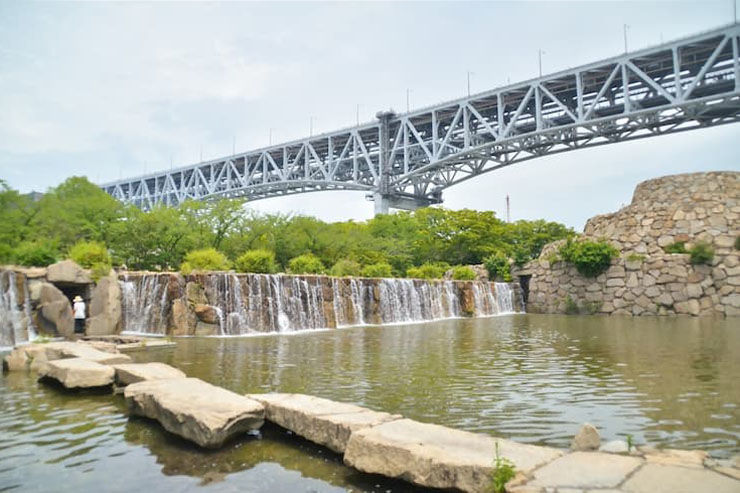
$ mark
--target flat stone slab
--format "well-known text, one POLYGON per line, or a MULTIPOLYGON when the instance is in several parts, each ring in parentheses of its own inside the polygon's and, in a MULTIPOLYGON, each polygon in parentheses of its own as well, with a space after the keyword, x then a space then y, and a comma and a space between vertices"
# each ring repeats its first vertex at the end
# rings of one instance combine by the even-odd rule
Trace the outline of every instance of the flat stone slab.
POLYGON ((146 351, 152 349, 162 349, 175 348, 177 344, 173 341, 159 340, 147 340, 143 343, 131 343, 119 344, 115 347, 122 352, 127 352, 146 351))
POLYGON ((46 352, 46 359, 50 361, 68 358, 81 358, 107 365, 129 363, 133 360, 127 355, 116 353, 112 353, 99 350, 87 344, 68 342, 58 342, 54 343, 43 344, 46 352))
POLYGON ((740 481, 722 475, 707 469, 648 463, 627 480, 621 489, 626 492, 635 493, 695 493, 700 492, 723 493, 738 493, 740 489, 740 481))
POLYGON ((177 379, 153 380, 136 383, 127 386, 124 393, 126 403, 133 414, 157 420, 168 431, 194 442, 202 447, 209 448, 217 448, 234 435, 260 428, 264 421, 264 408, 259 402, 205 382, 196 378, 175 378, 177 379))
POLYGON ((46 363, 39 373, 40 378, 48 378, 56 380, 65 387, 70 389, 81 388, 91 388, 107 386, 113 383, 115 372, 112 367, 88 360, 80 358, 71 358, 52 361, 46 363))
POLYGON ((339 453, 344 453, 351 434, 362 429, 403 418, 399 415, 375 411, 352 404, 337 402, 330 400, 303 394, 271 393, 273 394, 254 394, 246 396, 261 403, 265 408, 265 415, 266 419, 296 433, 296 434, 339 453))
POLYGON ((118 385, 124 386, 144 381, 157 380, 161 380, 177 378, 186 378, 186 374, 178 369, 166 364, 157 362, 151 362, 153 363, 129 364, 112 365, 115 371, 115 380, 118 385))
POLYGON ((546 488, 614 488, 624 481, 626 477, 643 463, 642 459, 633 457, 606 453, 592 452, 572 452, 534 471, 534 479, 528 482, 526 486, 538 486, 546 488))
POLYGON ((353 432, 348 442, 344 457, 344 463, 363 472, 381 474, 388 477, 399 478, 421 486, 440 488, 453 488, 469 492, 483 492, 489 487, 495 454, 495 445, 498 441, 500 456, 512 461, 518 471, 526 473, 539 466, 562 456, 562 452, 552 448, 521 444, 485 435, 456 430, 437 425, 422 423, 407 419, 401 419, 353 432))

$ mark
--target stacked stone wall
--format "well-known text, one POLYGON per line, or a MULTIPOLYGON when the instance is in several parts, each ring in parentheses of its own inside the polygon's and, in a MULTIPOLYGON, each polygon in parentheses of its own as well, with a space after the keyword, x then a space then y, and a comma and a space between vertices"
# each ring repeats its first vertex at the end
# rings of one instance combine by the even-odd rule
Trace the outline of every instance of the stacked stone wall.
POLYGON ((740 231, 740 172, 713 172, 669 176, 643 182, 636 189, 631 204, 615 213, 596 216, 586 223, 583 237, 592 240, 606 240, 620 251, 620 255, 605 273, 593 279, 580 275, 573 266, 560 260, 557 253, 562 241, 547 245, 538 259, 516 274, 531 275, 527 311, 549 313, 581 312, 626 315, 665 315, 682 314, 700 316, 740 316, 740 260, 735 243, 740 231), (699 242, 709 244, 714 251, 714 257, 709 265, 691 263, 689 254, 670 254, 665 252, 665 247, 682 241, 688 251, 699 242))

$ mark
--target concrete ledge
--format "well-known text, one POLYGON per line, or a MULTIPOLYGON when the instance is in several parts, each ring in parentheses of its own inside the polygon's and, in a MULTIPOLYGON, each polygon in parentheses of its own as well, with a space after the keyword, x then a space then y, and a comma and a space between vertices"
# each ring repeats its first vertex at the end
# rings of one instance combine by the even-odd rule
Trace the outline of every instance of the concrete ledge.
POLYGON ((68 389, 91 388, 108 386, 113 383, 115 372, 112 367, 104 365, 88 360, 80 358, 72 358, 70 359, 63 359, 49 362, 43 367, 39 373, 39 377, 52 379, 58 382, 68 389))
POLYGON ((264 405, 266 419, 296 433, 296 434, 339 453, 344 453, 351 433, 370 427, 401 418, 401 416, 372 410, 351 404, 338 402, 303 394, 254 394, 248 396, 264 405))
POLYGON ((437 488, 453 488, 468 492, 481 492, 489 488, 495 453, 495 445, 498 441, 500 455, 512 461, 518 472, 527 473, 539 466, 560 457, 563 453, 555 449, 521 444, 480 434, 456 430, 437 425, 422 423, 407 419, 401 419, 358 431, 351 435, 344 458, 346 464, 364 472, 402 479, 418 485, 437 488))
POLYGON ((166 430, 194 442, 202 447, 209 448, 216 448, 235 435, 261 427, 264 421, 264 407, 258 402, 195 378, 174 379, 144 381, 127 386, 124 395, 130 411, 134 414, 157 420, 166 430))

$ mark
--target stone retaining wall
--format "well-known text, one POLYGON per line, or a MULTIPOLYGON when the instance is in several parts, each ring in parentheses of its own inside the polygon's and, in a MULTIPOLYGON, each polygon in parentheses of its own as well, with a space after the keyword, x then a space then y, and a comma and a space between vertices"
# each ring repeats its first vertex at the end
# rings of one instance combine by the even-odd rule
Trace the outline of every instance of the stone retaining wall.
POLYGON ((627 315, 665 315, 682 314, 700 316, 740 316, 740 255, 734 244, 740 232, 740 172, 714 172, 668 176, 644 182, 637 186, 631 204, 615 213, 596 216, 587 222, 583 237, 592 240, 606 240, 620 250, 620 256, 605 273, 593 279, 580 275, 573 266, 559 260, 557 252, 563 241, 547 245, 538 259, 514 274, 520 276, 530 276, 527 311, 543 313, 565 313, 578 312, 627 315), (715 254, 710 265, 691 265, 688 254, 667 254, 663 248, 677 242, 684 242, 687 250, 699 242, 710 244, 715 254))

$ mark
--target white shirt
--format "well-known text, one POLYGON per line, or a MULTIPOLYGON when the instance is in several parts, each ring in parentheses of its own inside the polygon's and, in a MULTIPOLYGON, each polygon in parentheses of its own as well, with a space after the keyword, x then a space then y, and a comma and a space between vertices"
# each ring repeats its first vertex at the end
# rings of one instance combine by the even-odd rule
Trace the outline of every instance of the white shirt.
POLYGON ((75 302, 73 307, 74 311, 74 318, 77 319, 85 319, 85 303, 83 302, 75 302))

